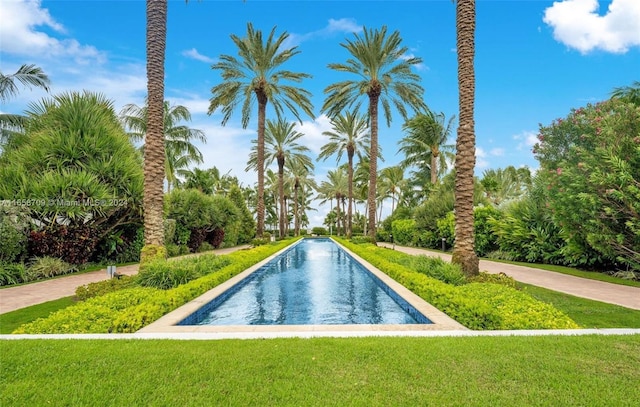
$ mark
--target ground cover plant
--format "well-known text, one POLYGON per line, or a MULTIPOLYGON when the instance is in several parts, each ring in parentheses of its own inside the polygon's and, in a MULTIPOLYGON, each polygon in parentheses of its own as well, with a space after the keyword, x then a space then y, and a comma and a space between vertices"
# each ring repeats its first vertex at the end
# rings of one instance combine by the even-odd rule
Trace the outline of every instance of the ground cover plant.
MULTIPOLYGON (((510 284, 506 285, 497 280, 490 282, 471 282, 459 285, 453 285, 436 278, 444 277, 450 283, 455 271, 447 269, 452 266, 448 263, 422 259, 434 264, 421 270, 411 265, 417 260, 411 256, 369 244, 356 244, 340 239, 339 241, 351 250, 431 304, 470 329, 481 330, 508 329, 566 329, 579 327, 571 318, 551 305, 537 300, 523 292, 517 290, 510 284)), ((461 283, 456 279, 456 284, 461 283)))
POLYGON ((153 261, 142 266, 138 280, 145 281, 148 286, 142 286, 138 284, 113 287, 100 286, 95 289, 88 289, 86 295, 87 300, 54 313, 47 318, 37 320, 19 327, 13 333, 102 333, 135 332, 169 312, 181 306, 290 244, 296 240, 287 240, 221 256, 207 255, 167 261, 153 261), (219 269, 207 274, 203 271, 213 264, 222 265, 219 269), (226 257, 230 262, 224 266, 225 260, 219 261, 217 257, 226 257), (102 289, 106 294, 94 296, 94 292, 100 293, 102 289))
POLYGON ((0 340, 3 364, 0 374, 0 404, 4 406, 47 405, 138 405, 153 406, 180 405, 199 406, 222 405, 239 406, 256 405, 289 406, 514 406, 635 406, 640 398, 640 341, 637 335, 620 336, 471 337, 465 338, 435 338, 395 337, 196 341, 152 340, 0 340))

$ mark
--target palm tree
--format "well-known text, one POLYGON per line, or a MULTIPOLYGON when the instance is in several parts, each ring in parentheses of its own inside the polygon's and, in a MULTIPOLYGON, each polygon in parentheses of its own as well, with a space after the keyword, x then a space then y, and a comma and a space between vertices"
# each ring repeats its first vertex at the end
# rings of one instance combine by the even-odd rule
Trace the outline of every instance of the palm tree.
POLYGON ((310 178, 310 168, 306 167, 301 161, 287 161, 286 165, 287 165, 291 179, 289 183, 293 186, 294 192, 294 228, 295 236, 299 236, 300 232, 300 221, 303 216, 306 209, 306 198, 311 191, 317 188, 316 181, 312 178, 310 178), (300 198, 302 195, 302 205, 300 198))
POLYGON ((329 68, 359 76, 361 80, 348 80, 332 84, 325 89, 327 95, 322 110, 327 112, 330 117, 334 117, 344 110, 353 106, 358 110, 361 104, 360 96, 366 95, 368 102, 368 117, 370 121, 371 142, 370 149, 370 166, 368 200, 369 214, 369 236, 375 240, 375 219, 378 137, 378 106, 381 102, 387 125, 391 124, 391 105, 395 106, 405 121, 407 117, 406 104, 416 111, 427 107, 422 100, 424 91, 419 83, 420 77, 411 71, 411 67, 422 62, 421 58, 415 57, 406 58, 407 47, 401 45, 402 40, 398 30, 387 36, 387 29, 384 25, 380 30, 365 29, 362 37, 355 33, 355 40, 341 44, 353 57, 343 64, 337 63, 329 64, 329 68))
MULTIPOLYGON (((22 65, 15 73, 6 75, 0 72, 0 103, 5 103, 18 94, 19 90, 16 81, 30 89, 34 87, 41 88, 48 92, 50 81, 47 75, 38 67, 34 65, 22 65)), ((10 143, 13 137, 21 133, 24 127, 25 116, 14 114, 0 113, 0 146, 3 149, 10 143)))
POLYGON ((338 225, 337 230, 337 235, 340 235, 340 225, 341 213, 340 206, 344 198, 346 198, 348 189, 345 169, 342 165, 335 170, 328 171, 326 181, 322 181, 318 190, 320 194, 319 197, 324 200, 321 202, 336 200, 336 213, 338 225))
POLYGON ((33 64, 29 65, 24 64, 15 73, 6 75, 0 72, 0 102, 4 103, 16 96, 20 92, 16 83, 17 82, 30 89, 34 87, 43 89, 48 92, 50 81, 47 75, 42 70, 42 69, 33 64))
MULTIPOLYGON (((286 214, 284 202, 284 172, 285 164, 289 163, 302 166, 309 170, 313 169, 313 164, 311 160, 305 153, 309 151, 308 147, 298 144, 298 140, 305 135, 295 130, 295 123, 279 118, 277 121, 267 120, 265 132, 264 148, 266 157, 263 161, 265 168, 276 160, 278 167, 278 184, 280 208, 279 227, 280 238, 284 238, 284 223, 286 218, 286 214)), ((254 146, 247 166, 246 171, 252 169, 256 170, 259 166, 258 149, 254 146)))
POLYGON ((336 154, 336 159, 338 164, 346 150, 348 162, 348 192, 347 237, 351 237, 352 232, 353 178, 354 167, 353 160, 355 153, 361 160, 363 152, 367 152, 368 147, 370 144, 370 137, 368 133, 368 124, 364 117, 359 115, 354 111, 336 116, 331 121, 332 131, 324 131, 323 135, 328 136, 330 141, 322 147, 318 159, 326 160, 330 156, 336 154))
POLYGON ((620 87, 614 89, 611 94, 612 98, 618 98, 623 99, 640 107, 640 81, 634 81, 632 85, 628 86, 620 87))
POLYGON ((308 74, 300 73, 280 69, 282 65, 299 52, 296 47, 282 50, 282 44, 289 36, 286 32, 275 38, 275 26, 271 31, 266 41, 263 42, 262 32, 253 28, 252 24, 248 23, 246 37, 241 38, 231 34, 232 40, 238 48, 239 59, 229 55, 220 55, 220 61, 212 66, 213 69, 220 70, 223 82, 213 88, 208 113, 212 114, 220 107, 223 114, 222 125, 226 124, 238 104, 242 104, 242 127, 247 128, 250 118, 250 113, 254 94, 258 104, 257 171, 258 175, 257 236, 261 237, 264 230, 264 163, 265 123, 267 102, 271 102, 279 118, 286 107, 301 122, 298 107, 312 118, 313 116, 310 92, 299 87, 281 84, 285 81, 300 82, 305 78, 312 77, 308 74))
POLYGON ((380 191, 380 195, 383 197, 391 197, 392 203, 391 213, 393 214, 396 202, 399 202, 401 194, 408 181, 404 179, 404 172, 402 166, 393 166, 382 169, 379 179, 380 191))
POLYGON ((453 128, 455 116, 452 116, 445 125, 445 117, 444 113, 435 114, 431 110, 427 109, 424 113, 419 114, 409 120, 404 124, 403 129, 408 132, 408 135, 399 141, 400 147, 399 151, 405 155, 405 159, 402 162, 403 167, 417 166, 419 170, 428 165, 430 169, 431 184, 436 184, 439 174, 443 173, 447 166, 447 159, 453 157, 454 146, 445 144, 450 136, 453 128))
POLYGON ((145 246, 160 246, 142 252, 147 255, 142 257, 142 261, 163 254, 164 238, 163 213, 163 204, 164 200, 163 185, 165 170, 165 160, 163 126, 164 110, 164 65, 166 42, 167 0, 147 0, 146 7, 147 88, 148 108, 144 155, 144 196, 143 201, 145 246))
POLYGON ((479 274, 479 260, 474 250, 474 215, 473 208, 475 153, 474 107, 475 89, 474 55, 475 51, 475 0, 456 0, 456 21, 457 43, 459 100, 459 124, 456 145, 455 167, 456 171, 455 188, 455 243, 452 255, 452 262, 460 265, 464 273, 469 276, 479 274))
MULTIPOLYGON (((192 164, 203 164, 203 155, 192 143, 193 139, 206 144, 206 137, 203 131, 190 128, 183 124, 178 124, 182 121, 191 122, 191 115, 187 107, 180 105, 173 106, 167 101, 163 102, 163 125, 165 160, 165 177, 168 182, 168 190, 177 183, 177 172, 188 167, 192 164)), ((124 127, 128 129, 130 138, 133 142, 144 140, 146 145, 148 106, 140 107, 134 104, 129 104, 124 106, 120 114, 124 127)))

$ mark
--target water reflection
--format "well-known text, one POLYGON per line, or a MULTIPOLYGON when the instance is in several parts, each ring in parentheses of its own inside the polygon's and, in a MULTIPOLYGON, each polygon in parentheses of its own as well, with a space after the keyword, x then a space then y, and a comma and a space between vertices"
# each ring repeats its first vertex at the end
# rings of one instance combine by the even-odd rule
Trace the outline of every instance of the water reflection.
POLYGON ((332 241, 310 239, 302 242, 269 264, 254 278, 207 315, 200 325, 274 325, 369 324, 410 324, 417 323, 413 317, 406 312, 387 294, 378 285, 367 271, 358 264, 332 241))

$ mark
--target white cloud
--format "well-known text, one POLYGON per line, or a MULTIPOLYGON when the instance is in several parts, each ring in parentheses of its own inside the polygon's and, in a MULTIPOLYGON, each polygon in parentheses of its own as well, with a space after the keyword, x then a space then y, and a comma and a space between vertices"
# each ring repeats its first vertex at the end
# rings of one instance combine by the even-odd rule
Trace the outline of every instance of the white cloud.
POLYGON ((46 8, 42 8, 40 0, 26 0, 24 1, 0 1, 0 15, 2 15, 2 23, 0 27, 0 38, 2 38, 2 52, 17 55, 37 55, 50 58, 69 57, 79 64, 87 64, 93 61, 104 62, 105 56, 94 47, 80 44, 77 40, 69 38, 57 38, 46 33, 41 29, 48 29, 63 37, 65 33, 64 27, 53 19, 46 8))
POLYGON ((321 148, 327 141, 327 137, 321 134, 326 131, 330 131, 332 127, 330 123, 330 119, 325 115, 323 114, 312 121, 303 121, 302 124, 298 123, 296 125, 296 130, 306 135, 302 139, 304 144, 309 148, 314 156, 320 153, 321 148))
MULTIPOLYGON (((422 71, 426 71, 430 68, 423 63, 419 63, 414 65, 413 65, 417 70, 422 71)), ((412 53, 408 54, 405 54, 400 57, 400 59, 406 60, 405 61, 415 57, 417 56, 412 53)))
POLYGON ((476 169, 481 169, 488 168, 489 166, 489 161, 485 158, 487 157, 487 153, 480 147, 476 147, 476 169))
POLYGON ((506 151, 502 148, 494 148, 490 151, 490 155, 495 156, 503 156, 505 152, 506 151))
POLYGON ((537 137, 537 133, 533 131, 524 131, 520 133, 512 136, 513 139, 517 141, 516 149, 521 150, 525 148, 529 149, 535 145, 538 141, 537 137))
POLYGON ((181 54, 186 57, 200 61, 207 63, 214 63, 215 61, 216 60, 205 55, 199 53, 196 48, 193 48, 189 50, 184 50, 181 54))
POLYGON ((324 27, 318 30, 302 34, 293 33, 289 33, 289 36, 282 46, 284 48, 289 48, 300 45, 302 42, 319 37, 329 37, 337 33, 357 33, 362 31, 362 26, 358 25, 354 19, 350 18, 342 18, 340 19, 329 19, 328 24, 324 27))
POLYGON ((610 4, 606 13, 602 15, 598 14, 599 0, 563 0, 565 1, 554 2, 552 6, 546 9, 543 21, 553 28, 553 34, 555 39, 585 54, 596 49, 614 53, 626 53, 630 47, 640 46, 640 0, 613 0, 610 4))

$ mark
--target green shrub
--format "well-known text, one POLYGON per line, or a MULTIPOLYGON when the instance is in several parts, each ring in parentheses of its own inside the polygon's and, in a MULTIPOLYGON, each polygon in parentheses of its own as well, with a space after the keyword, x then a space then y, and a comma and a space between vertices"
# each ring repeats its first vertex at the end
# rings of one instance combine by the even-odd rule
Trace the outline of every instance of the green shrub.
POLYGON ((27 214, 24 209, 18 206, 4 206, 0 204, 0 262, 13 263, 22 261, 26 253, 27 238, 27 234, 29 226, 29 222, 27 214))
POLYGON ((170 243, 172 244, 167 244, 166 247, 168 255, 168 257, 175 257, 180 255, 181 253, 181 247, 175 244, 170 243))
POLYGON ((475 240, 474 249, 478 256, 483 257, 487 256, 487 254, 498 249, 497 238, 489 222, 490 219, 500 219, 502 216, 502 212, 491 206, 479 206, 474 209, 474 234, 475 240))
POLYGON ((457 286, 458 285, 462 285, 466 283, 466 278, 459 265, 456 265, 445 261, 437 257, 430 257, 420 255, 422 256, 415 256, 410 263, 410 267, 416 271, 434 278, 445 283, 457 286))
MULTIPOLYGON (((249 250, 238 251, 225 256, 216 256, 226 258, 230 263, 217 271, 169 290, 161 290, 149 287, 140 287, 128 288, 90 299, 59 311, 46 318, 19 327, 14 333, 18 334, 57 333, 91 333, 134 332, 169 312, 202 294, 287 246, 296 240, 288 240, 271 245, 265 245, 249 250)), ((200 263, 200 267, 204 267, 209 262, 206 257, 214 255, 204 255, 196 257, 192 257, 163 262, 159 260, 143 265, 147 269, 162 266, 169 269, 186 268, 185 263, 200 263)))
POLYGON ((322 227, 314 227, 313 229, 312 227, 312 232, 310 233, 321 236, 324 235, 328 235, 328 232, 326 228, 322 227))
POLYGON ((517 289, 517 285, 516 280, 509 276, 503 273, 493 274, 485 272, 480 272, 479 275, 470 278, 467 282, 489 283, 498 284, 504 285, 512 288, 517 289))
POLYGON ((167 258, 167 249, 163 246, 151 244, 149 245, 145 245, 141 250, 140 258, 141 264, 158 260, 165 259, 167 258))
POLYGON ((126 276, 122 276, 119 278, 113 278, 97 282, 91 283, 77 287, 75 294, 77 300, 84 301, 90 298, 97 297, 112 292, 132 287, 136 285, 136 277, 126 276))
POLYGON ((58 258, 48 257, 41 257, 33 260, 26 270, 30 281, 54 277, 71 273, 77 272, 77 268, 66 262, 58 258))
POLYGON ((188 282, 204 275, 215 271, 229 264, 231 260, 226 256, 218 256, 214 254, 206 254, 198 256, 194 256, 182 259, 171 261, 160 260, 148 263, 142 266, 138 275, 138 284, 145 287, 152 287, 166 290, 188 282))
POLYGON ((6 263, 0 262, 0 286, 10 285, 23 283, 28 281, 28 277, 26 268, 24 264, 20 263, 6 263))
POLYGON ((214 250, 214 248, 211 244, 207 242, 203 242, 198 249, 197 252, 200 253, 214 250))
POLYGON ((251 246, 258 246, 265 245, 270 243, 270 240, 266 238, 254 238, 250 243, 251 246))
POLYGON ((175 219, 164 219, 164 238, 165 244, 171 243, 175 241, 174 240, 176 235, 176 229, 177 223, 175 219))
POLYGON ((374 243, 374 239, 368 236, 355 236, 351 238, 351 242, 354 244, 363 244, 370 243, 368 244, 374 243))
POLYGON ((392 221, 392 227, 393 241, 401 245, 412 245, 414 242, 416 231, 416 224, 415 220, 411 219, 403 219, 399 220, 392 221))

